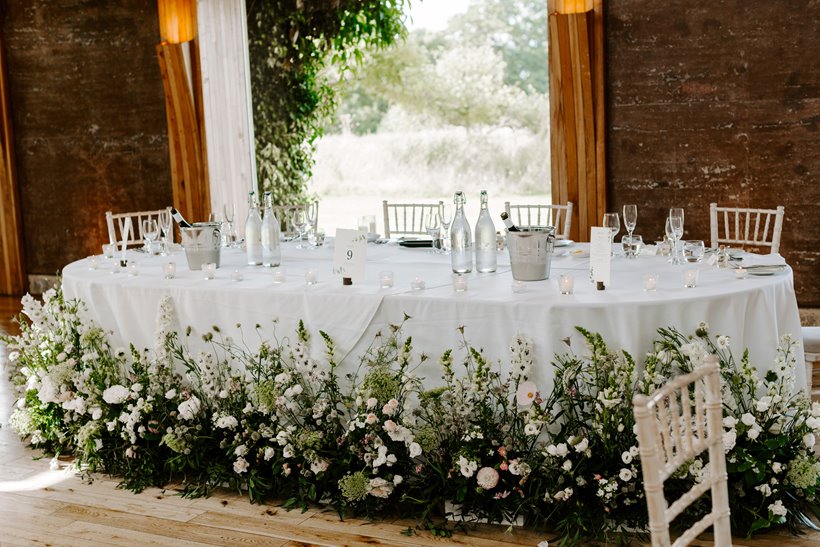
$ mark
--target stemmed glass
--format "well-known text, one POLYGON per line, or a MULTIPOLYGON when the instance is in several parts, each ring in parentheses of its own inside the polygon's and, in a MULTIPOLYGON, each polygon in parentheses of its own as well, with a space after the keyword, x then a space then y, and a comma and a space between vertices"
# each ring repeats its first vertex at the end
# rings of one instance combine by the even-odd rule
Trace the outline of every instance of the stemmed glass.
POLYGON ((628 204, 623 206, 623 213, 624 225, 627 230, 629 238, 631 239, 634 230, 636 226, 637 218, 637 205, 632 204, 628 204))
POLYGON ((235 246, 236 241, 235 226, 234 222, 235 218, 235 206, 232 204, 223 204, 223 217, 227 225, 227 229, 225 235, 224 246, 229 247, 235 246))
POLYGON ((441 223, 442 232, 441 235, 442 239, 441 252, 448 254, 450 250, 450 227, 453 219, 452 217, 453 213, 451 208, 442 203, 439 207, 439 216, 441 223))
POLYGON ((154 219, 150 218, 142 220, 142 233, 145 243, 146 248, 149 254, 153 254, 153 242, 157 239, 159 231, 158 222, 154 219))
POLYGON ((302 242, 304 232, 308 223, 308 217, 305 208, 301 207, 293 210, 291 216, 291 224, 298 234, 297 237, 299 242, 296 248, 300 249, 305 248, 302 242))
POLYGON ((432 238, 432 248, 431 252, 436 253, 441 253, 441 247, 440 243, 441 239, 441 232, 440 213, 436 210, 431 210, 426 212, 424 216, 425 228, 427 232, 432 238))
POLYGON ((671 233, 673 249, 671 263, 676 265, 685 263, 678 248, 678 243, 683 236, 684 228, 684 215, 683 208, 671 208, 669 212, 668 223, 669 221, 669 231, 671 233))
POLYGON ((603 226, 610 228, 611 233, 610 238, 610 247, 612 247, 612 244, 616 235, 620 230, 620 222, 618 213, 605 213, 603 220, 603 226))
POLYGON ((162 245, 161 254, 165 256, 169 255, 168 238, 169 233, 172 233, 172 218, 170 212, 165 209, 158 214, 158 222, 162 235, 162 245))
POLYGON ((318 203, 312 203, 307 205, 306 206, 306 216, 307 222, 309 226, 308 230, 312 232, 316 232, 317 228, 318 214, 318 203))

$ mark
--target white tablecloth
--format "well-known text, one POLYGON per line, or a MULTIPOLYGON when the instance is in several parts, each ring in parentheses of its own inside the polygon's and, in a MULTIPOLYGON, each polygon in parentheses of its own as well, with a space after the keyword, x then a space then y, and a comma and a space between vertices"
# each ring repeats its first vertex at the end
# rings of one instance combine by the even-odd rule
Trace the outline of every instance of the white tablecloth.
MULTIPOLYGON (((192 341, 215 325, 237 339, 236 323, 242 324, 246 342, 254 345, 256 323, 268 334, 273 333, 273 320, 278 319, 277 336, 291 336, 300 318, 315 334, 321 328, 334 338, 340 356, 348 356, 347 368, 354 369, 358 358, 380 330, 401 321, 405 313, 413 318, 405 325, 405 333, 413 337, 414 347, 432 357, 417 371, 433 385, 441 381, 436 359, 446 349, 460 347, 459 325, 464 327, 469 343, 485 349, 486 356, 508 366, 510 340, 518 332, 534 340, 537 362, 534 380, 544 389, 552 383, 552 355, 570 350, 562 340, 571 335, 573 352, 584 352, 576 326, 602 333, 612 349, 629 351, 640 364, 659 327, 673 326, 690 335, 701 320, 709 323, 711 333, 729 335, 736 358, 748 346, 753 364, 763 371, 771 367, 780 335, 790 333, 799 339, 801 331, 791 269, 775 275, 737 279, 733 270, 698 264, 699 278, 697 288, 684 288, 684 270, 691 266, 671 266, 660 256, 641 256, 633 260, 613 256, 611 284, 602 292, 588 281, 588 259, 563 254, 579 245, 557 250, 564 255, 553 257, 550 280, 524 283, 524 292, 514 292, 507 252, 499 253, 499 270, 491 274, 469 274, 467 292, 453 292, 448 256, 434 254, 428 249, 412 249, 389 245, 368 245, 366 281, 345 287, 332 273, 332 245, 316 249, 296 249, 293 243, 283 244, 284 283, 274 284, 270 268, 245 266, 244 252, 223 248, 221 266, 213 280, 205 280, 201 271, 189 271, 182 251, 169 257, 129 254, 139 265, 139 276, 112 273, 112 262, 99 257, 98 269, 90 269, 88 258, 68 265, 62 273, 65 296, 85 300, 94 318, 104 327, 113 331, 113 344, 135 343, 139 347, 151 347, 159 301, 164 295, 171 295, 182 328, 193 327, 192 341), (560 295, 557 280, 561 273, 575 276, 575 294, 560 295), (657 292, 643 291, 643 275, 650 272, 660 275, 657 292), (379 288, 379 272, 385 270, 393 271, 396 285, 390 289, 379 288), (161 267, 170 260, 177 262, 177 279, 164 279, 161 267), (316 268, 320 283, 309 286, 304 282, 304 269, 316 268), (418 276, 426 282, 425 290, 411 290, 411 281, 418 276), (230 280, 235 269, 242 273, 243 281, 230 280)), ((796 387, 805 388, 805 374, 797 373, 796 387)), ((321 340, 314 335, 315 354, 322 353, 321 340)), ((796 356, 802 364, 802 347, 796 356)))

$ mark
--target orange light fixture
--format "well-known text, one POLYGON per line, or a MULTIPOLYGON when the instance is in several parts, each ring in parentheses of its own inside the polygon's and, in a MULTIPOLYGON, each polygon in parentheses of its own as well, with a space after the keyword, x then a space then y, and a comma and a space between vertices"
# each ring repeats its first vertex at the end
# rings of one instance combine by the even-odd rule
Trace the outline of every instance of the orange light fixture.
POLYGON ((593 10, 593 0, 555 0, 555 8, 558 13, 563 14, 572 14, 585 13, 593 10))
POLYGON ((196 0, 158 0, 159 22, 160 33, 162 41, 177 44, 193 40, 196 35, 196 0))

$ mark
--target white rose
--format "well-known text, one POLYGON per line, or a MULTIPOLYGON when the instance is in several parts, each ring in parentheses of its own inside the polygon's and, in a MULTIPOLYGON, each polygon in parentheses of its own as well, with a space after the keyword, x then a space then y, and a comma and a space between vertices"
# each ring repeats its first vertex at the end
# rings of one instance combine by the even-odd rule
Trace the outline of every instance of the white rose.
POLYGON ((567 445, 564 443, 559 443, 556 447, 556 455, 560 457, 563 457, 567 455, 569 451, 568 450, 567 445))
POLYGON ((498 472, 493 467, 482 467, 478 472, 476 476, 477 482, 480 487, 486 490, 491 490, 497 485, 499 478, 498 472))
POLYGON ((803 441, 804 445, 808 448, 813 448, 815 444, 816 440, 814 434, 812 433, 807 433, 807 434, 803 436, 803 441))
POLYGON ((759 412, 766 412, 770 407, 771 401, 771 397, 762 397, 756 404, 756 410, 759 412))
POLYGON ((733 428, 735 427, 737 423, 737 419, 731 416, 728 416, 723 418, 723 427, 728 428, 733 428))
POLYGON ((233 429, 239 424, 236 418, 232 416, 221 416, 215 424, 217 428, 224 429, 233 429))
POLYGON ((622 453, 622 460, 624 464, 629 464, 632 462, 633 458, 632 454, 628 451, 626 451, 622 453))
POLYGON ((756 423, 756 419, 752 414, 748 413, 744 413, 741 417, 741 422, 747 426, 751 426, 756 423))
POLYGON ((275 449, 272 447, 267 447, 265 450, 264 455, 264 459, 267 461, 271 459, 272 459, 275 454, 275 449))
POLYGON ((246 472, 249 466, 248 462, 244 458, 240 457, 233 463, 233 468, 235 473, 240 474, 246 472))
POLYGON ((165 398, 168 399, 173 399, 176 395, 177 394, 176 390, 172 388, 165 393, 165 398))
POLYGON ((760 431, 758 428, 752 428, 747 431, 747 435, 749 439, 754 440, 758 438, 760 431))
POLYGON ((633 477, 633 474, 631 470, 627 468, 622 468, 619 473, 619 477, 622 481, 626 482, 630 481, 633 477))
POLYGON ((411 442, 408 448, 409 448, 409 457, 414 458, 422 454, 422 449, 418 442, 411 442))
POLYGON ((376 408, 375 407, 378 402, 376 398, 371 397, 367 400, 366 404, 368 409, 376 408))

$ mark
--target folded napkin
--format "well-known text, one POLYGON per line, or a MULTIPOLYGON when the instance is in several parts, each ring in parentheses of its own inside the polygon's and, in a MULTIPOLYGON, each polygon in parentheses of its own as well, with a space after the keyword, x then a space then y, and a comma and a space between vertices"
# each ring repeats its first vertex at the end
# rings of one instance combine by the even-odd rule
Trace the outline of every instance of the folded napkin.
POLYGON ((742 255, 739 265, 745 268, 749 267, 764 266, 785 266, 787 261, 778 253, 761 255, 752 253, 747 253, 742 255))

